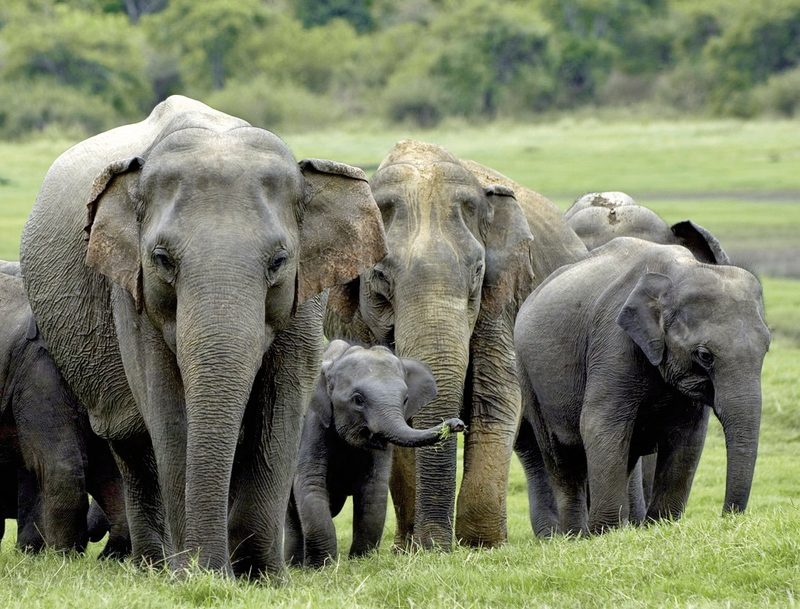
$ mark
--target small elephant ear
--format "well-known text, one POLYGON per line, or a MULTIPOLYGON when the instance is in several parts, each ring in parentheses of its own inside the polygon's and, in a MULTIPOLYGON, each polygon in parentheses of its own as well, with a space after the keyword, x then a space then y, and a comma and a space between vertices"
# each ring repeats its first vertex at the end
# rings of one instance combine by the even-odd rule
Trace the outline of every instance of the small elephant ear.
POLYGON ((667 295, 672 287, 672 282, 668 276, 659 273, 649 272, 641 277, 631 292, 617 317, 617 323, 642 350, 652 365, 657 366, 662 362, 665 346, 665 335, 662 326, 662 313, 667 295))
MULTIPOLYGON (((386 255, 386 240, 379 210, 372 196, 366 176, 361 169, 327 160, 307 159, 299 162, 305 181, 304 209, 302 213, 300 242, 301 246, 297 285, 297 305, 328 288, 352 281, 386 255)), ((346 307, 349 300, 342 298, 333 298, 329 305, 346 307)), ((348 312, 343 311, 342 316, 346 317, 348 312)))
POLYGON ((410 419, 420 411, 422 407, 427 404, 437 396, 437 388, 435 379, 431 370, 427 365, 417 360, 403 358, 401 361, 405 370, 405 379, 408 390, 408 398, 404 415, 406 420, 410 419))
POLYGON ((327 375, 328 371, 335 361, 351 347, 349 343, 341 339, 337 339, 330 342, 322 357, 322 363, 321 367, 323 375, 327 375))
POLYGON ((322 426, 327 429, 331 426, 333 416, 332 412, 333 408, 329 394, 325 375, 321 374, 309 404, 309 412, 313 412, 316 417, 322 426))
POLYGON ((493 318, 497 317, 512 302, 515 312, 533 288, 534 278, 532 250, 533 237, 523 213, 510 188, 499 184, 495 184, 484 188, 493 211, 493 216, 485 230, 486 267, 484 275, 481 305, 481 313, 493 318))
POLYGON ((707 230, 689 220, 685 220, 672 225, 671 229, 679 243, 691 251, 697 260, 707 263, 729 265, 730 259, 715 236, 707 230))
POLYGON ((87 205, 87 223, 85 228, 88 238, 88 243, 85 264, 125 288, 132 295, 138 311, 142 306, 142 283, 139 247, 139 228, 136 187, 141 168, 145 162, 139 156, 111 163, 94 181, 87 205))

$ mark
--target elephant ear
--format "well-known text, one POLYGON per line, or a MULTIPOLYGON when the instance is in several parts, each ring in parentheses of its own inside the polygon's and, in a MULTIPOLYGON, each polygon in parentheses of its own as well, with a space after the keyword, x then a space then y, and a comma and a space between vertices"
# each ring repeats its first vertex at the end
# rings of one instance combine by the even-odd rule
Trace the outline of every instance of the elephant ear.
POLYGON ((515 312, 533 288, 534 278, 532 248, 533 238, 521 208, 516 199, 513 190, 503 185, 495 184, 484 188, 493 211, 493 217, 486 227, 484 236, 486 266, 484 275, 481 305, 481 312, 493 318, 501 314, 508 304, 513 304, 515 312))
POLYGON ((672 225, 671 230, 677 239, 679 243, 691 251, 697 260, 707 263, 729 265, 731 261, 717 239, 707 230, 689 220, 685 220, 672 225))
POLYGON ((427 404, 437 396, 437 388, 435 379, 431 370, 427 365, 417 360, 404 358, 401 359, 405 372, 405 379, 408 390, 408 398, 404 415, 407 420, 411 419, 417 413, 427 404))
POLYGON ((139 312, 142 305, 142 282, 139 246, 138 197, 136 191, 139 175, 144 162, 139 156, 112 162, 94 181, 87 205, 87 223, 85 227, 88 243, 85 264, 127 290, 132 296, 139 312))
MULTIPOLYGON (((307 159, 299 162, 305 181, 305 191, 300 240, 301 248, 297 284, 297 305, 328 288, 350 282, 372 266, 386 255, 386 239, 379 209, 372 196, 366 176, 362 170, 345 164, 320 159, 307 159)), ((347 299, 334 297, 330 306, 347 306, 347 299)))
POLYGON ((629 295, 617 317, 617 323, 642 350, 652 365, 657 366, 662 362, 665 346, 665 335, 662 325, 662 312, 665 306, 666 299, 672 287, 672 281, 665 275, 653 272, 648 272, 641 277, 629 295))

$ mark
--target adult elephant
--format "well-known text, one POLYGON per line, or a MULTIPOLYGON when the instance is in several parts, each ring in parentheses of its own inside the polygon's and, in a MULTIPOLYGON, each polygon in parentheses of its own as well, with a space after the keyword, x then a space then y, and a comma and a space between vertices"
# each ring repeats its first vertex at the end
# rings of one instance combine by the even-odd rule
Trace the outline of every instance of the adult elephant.
POLYGON ((318 372, 322 345, 322 290, 352 278, 385 255, 385 242, 379 214, 361 170, 329 161, 295 161, 286 144, 273 134, 187 98, 175 96, 158 105, 146 120, 92 137, 65 152, 49 170, 22 236, 21 263, 31 305, 56 363, 89 412, 93 430, 110 441, 123 475, 134 558, 161 561, 166 553, 175 568, 197 554, 200 566, 220 571, 255 574, 282 569, 282 533, 303 415, 318 372))
MULTIPOLYGON (((401 141, 388 153, 370 183, 384 221, 389 252, 386 258, 348 285, 331 291, 325 324, 328 335, 393 346, 401 357, 418 359, 431 366, 439 395, 413 418, 415 425, 427 428, 459 415, 469 426, 465 440, 464 473, 455 516, 455 537, 464 544, 494 546, 506 540, 505 502, 509 462, 521 412, 512 341, 513 324, 518 307, 533 286, 538 253, 516 191, 507 178, 475 163, 462 162, 440 146, 417 141, 401 141)), ((395 545, 451 548, 456 477, 456 446, 453 438, 438 449, 396 450, 391 486, 398 524, 395 545)))
POLYGON ((637 204, 630 196, 620 192, 589 193, 580 198, 565 212, 564 216, 570 226, 591 251, 620 236, 635 237, 655 243, 680 245, 688 248, 699 261, 715 264, 730 264, 729 258, 714 235, 704 228, 689 220, 681 221, 670 226, 659 216, 647 207, 637 204))

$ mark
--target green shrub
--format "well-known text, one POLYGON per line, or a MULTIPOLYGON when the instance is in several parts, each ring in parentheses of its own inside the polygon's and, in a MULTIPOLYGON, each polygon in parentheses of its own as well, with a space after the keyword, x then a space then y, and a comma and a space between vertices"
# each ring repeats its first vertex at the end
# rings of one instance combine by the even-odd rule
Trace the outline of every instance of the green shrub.
POLYGON ((800 116, 800 67, 771 76, 766 83, 755 88, 752 93, 755 104, 759 112, 785 117, 791 117, 800 116))
POLYGON ((230 82, 226 87, 205 97, 204 102, 221 111, 240 117, 254 125, 274 131, 303 131, 328 126, 344 117, 345 111, 329 96, 317 95, 293 83, 277 83, 263 77, 244 82, 240 81, 230 82))
POLYGON ((127 120, 108 102, 98 96, 88 94, 67 86, 61 85, 48 78, 39 78, 34 80, 17 80, 0 84, 0 139, 15 139, 34 133, 56 133, 76 139, 81 139, 110 128, 127 120))

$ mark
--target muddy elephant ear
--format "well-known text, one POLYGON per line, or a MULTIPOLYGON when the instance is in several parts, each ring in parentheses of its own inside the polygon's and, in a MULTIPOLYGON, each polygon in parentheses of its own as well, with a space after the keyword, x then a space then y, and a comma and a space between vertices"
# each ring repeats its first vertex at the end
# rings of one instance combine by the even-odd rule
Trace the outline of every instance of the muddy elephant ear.
MULTIPOLYGON (((386 255, 386 243, 384 230, 379 210, 372 196, 366 176, 361 169, 332 161, 307 158, 299 163, 305 179, 305 194, 300 236, 301 252, 298 273, 297 300, 299 304, 330 287, 345 284, 352 281, 386 255)), ((345 299, 331 298, 331 306, 345 306, 345 299)))
POLYGON ((715 236, 705 229, 689 220, 685 220, 672 225, 671 230, 677 239, 679 243, 691 251, 697 260, 707 263, 729 265, 730 259, 715 236))
POLYGON ((401 358, 401 361, 405 370, 405 380, 408 391, 408 399, 405 408, 404 416, 406 420, 410 419, 420 411, 422 407, 427 404, 437 396, 437 388, 435 379, 431 370, 427 365, 417 360, 401 358))
POLYGON ((486 267, 484 274, 481 307, 481 313, 496 318, 508 304, 513 304, 515 312, 533 288, 534 276, 532 257, 533 238, 521 208, 515 198, 512 190, 505 186, 497 184, 484 188, 493 210, 493 218, 486 226, 484 235, 486 267))
POLYGON ((141 310, 142 294, 141 263, 139 249, 139 229, 136 188, 140 169, 145 162, 139 156, 112 162, 94 181, 87 205, 87 222, 85 227, 88 243, 85 264, 125 288, 133 297, 137 310, 141 310))
POLYGON ((665 335, 662 326, 662 315, 672 283, 669 277, 660 273, 648 272, 641 277, 631 292, 617 317, 616 322, 641 349, 652 365, 657 366, 662 362, 665 346, 665 335))

